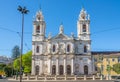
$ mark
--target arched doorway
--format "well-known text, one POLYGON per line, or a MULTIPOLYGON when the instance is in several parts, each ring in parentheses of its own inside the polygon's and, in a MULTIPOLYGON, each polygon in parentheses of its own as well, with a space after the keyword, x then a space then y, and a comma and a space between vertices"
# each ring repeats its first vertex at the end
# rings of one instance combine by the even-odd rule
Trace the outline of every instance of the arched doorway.
POLYGON ((86 64, 84 67, 84 74, 87 75, 88 75, 88 66, 86 64))
POLYGON ((70 75, 71 75, 71 66, 69 65, 67 65, 67 74, 70 75))
POLYGON ((63 75, 63 69, 64 71, 63 66, 64 65, 60 65, 59 68, 59 74, 62 75, 63 75))
POLYGON ((52 67, 52 75, 55 75, 56 73, 56 66, 54 64, 52 67))
POLYGON ((39 75, 39 67, 38 64, 35 68, 35 75, 39 75))

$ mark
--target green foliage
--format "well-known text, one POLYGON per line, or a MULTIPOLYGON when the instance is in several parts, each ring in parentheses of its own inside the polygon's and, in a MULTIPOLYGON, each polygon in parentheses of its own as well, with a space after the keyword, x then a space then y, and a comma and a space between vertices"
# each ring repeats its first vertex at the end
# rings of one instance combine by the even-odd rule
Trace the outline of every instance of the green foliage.
POLYGON ((4 70, 2 69, 7 65, 5 64, 0 64, 0 70, 4 70))
MULTIPOLYGON (((27 52, 26 54, 22 55, 22 60, 23 72, 26 73, 30 73, 31 71, 31 65, 32 55, 32 51, 27 52)), ((14 61, 13 65, 15 70, 19 71, 20 67, 20 58, 18 58, 15 60, 14 61)))
POLYGON ((15 70, 19 70, 20 68, 20 58, 19 58, 15 60, 14 61, 13 66, 15 70))
POLYGON ((12 72, 12 66, 8 66, 8 65, 4 67, 4 71, 7 77, 11 76, 12 72))
POLYGON ((24 73, 30 73, 31 71, 31 65, 32 55, 32 51, 29 52, 23 55, 22 60, 23 65, 24 69, 24 73))
POLYGON ((120 63, 116 63, 118 64, 114 64, 112 70, 113 68, 113 72, 114 71, 118 74, 120 74, 120 63))
POLYGON ((14 60, 20 56, 20 50, 19 46, 15 45, 17 46, 14 46, 13 50, 12 48, 12 56, 13 60, 14 60))
POLYGON ((107 65, 107 69, 106 69, 109 73, 111 71, 112 67, 109 65, 107 65))

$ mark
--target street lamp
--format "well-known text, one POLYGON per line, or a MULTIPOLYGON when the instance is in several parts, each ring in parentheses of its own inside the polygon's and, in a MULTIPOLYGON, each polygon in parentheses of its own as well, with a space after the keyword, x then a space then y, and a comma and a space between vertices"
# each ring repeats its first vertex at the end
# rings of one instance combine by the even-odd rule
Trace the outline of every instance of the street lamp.
POLYGON ((30 11, 25 8, 27 7, 24 7, 18 6, 18 9, 17 9, 22 15, 22 29, 21 42, 21 49, 20 54, 21 52, 20 57, 20 82, 22 82, 22 60, 23 48, 23 38, 24 26, 24 14, 26 14, 30 11))

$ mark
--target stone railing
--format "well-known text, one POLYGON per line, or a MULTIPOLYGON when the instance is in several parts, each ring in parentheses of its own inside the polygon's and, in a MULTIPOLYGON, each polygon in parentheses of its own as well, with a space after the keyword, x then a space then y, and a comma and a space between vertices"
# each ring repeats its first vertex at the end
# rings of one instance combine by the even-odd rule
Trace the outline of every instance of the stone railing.
MULTIPOLYGON (((37 76, 33 75, 28 75, 30 76, 24 76, 23 75, 22 80, 42 80, 40 81, 49 80, 49 81, 52 80, 50 81, 55 80, 70 80, 68 81, 73 80, 71 81, 76 80, 78 81, 79 80, 108 80, 108 78, 98 77, 94 75, 89 75, 91 76, 86 75, 88 76, 84 75, 79 75, 81 76, 73 75, 37 75, 39 76, 35 75, 37 76)), ((18 80, 21 78, 18 77, 13 79, 18 80)))

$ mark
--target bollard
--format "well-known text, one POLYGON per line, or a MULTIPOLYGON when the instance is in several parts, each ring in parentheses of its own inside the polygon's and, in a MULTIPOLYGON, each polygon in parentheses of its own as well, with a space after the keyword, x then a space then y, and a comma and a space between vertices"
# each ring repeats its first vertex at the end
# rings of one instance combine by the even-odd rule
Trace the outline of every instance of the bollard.
POLYGON ((93 80, 95 80, 95 75, 93 75, 93 80))
POLYGON ((106 75, 106 80, 108 80, 108 75, 106 75))
POLYGON ((30 79, 30 75, 28 75, 27 78, 28 81, 30 79))
POLYGON ((100 77, 100 80, 103 80, 102 74, 100 77))
POLYGON ((75 80, 77 80, 77 76, 75 74, 75 80))
POLYGON ((45 74, 45 80, 44 78, 45 82, 47 80, 47 76, 45 74))
POLYGON ((57 80, 57 75, 55 75, 55 80, 57 80))
POLYGON ((84 75, 84 80, 86 80, 86 75, 84 75))
POLYGON ((67 80, 67 75, 65 73, 65 80, 67 80))
POLYGON ((38 80, 38 75, 36 75, 36 80, 38 80))

